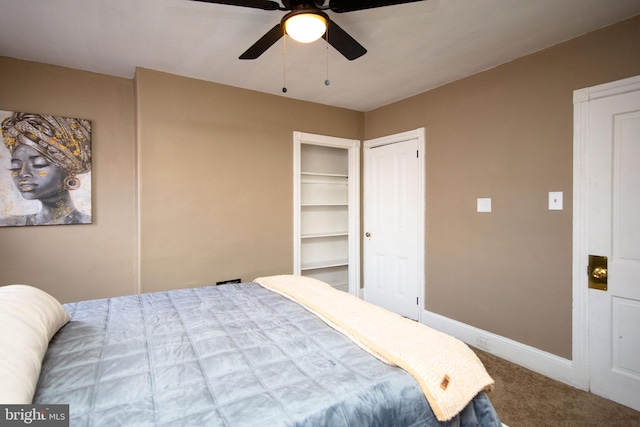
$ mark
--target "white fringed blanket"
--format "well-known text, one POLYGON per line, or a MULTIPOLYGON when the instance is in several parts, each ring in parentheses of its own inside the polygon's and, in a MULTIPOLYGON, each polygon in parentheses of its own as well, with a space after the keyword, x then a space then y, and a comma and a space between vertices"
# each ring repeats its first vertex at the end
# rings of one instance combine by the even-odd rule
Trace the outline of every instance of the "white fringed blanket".
POLYGON ((300 304, 346 335, 365 350, 386 363, 401 367, 411 374, 421 387, 438 420, 446 421, 452 418, 466 406, 479 391, 493 387, 493 381, 478 358, 467 345, 457 339, 364 301, 352 295, 335 289, 323 282, 311 278, 290 275, 256 278, 255 282, 300 304))

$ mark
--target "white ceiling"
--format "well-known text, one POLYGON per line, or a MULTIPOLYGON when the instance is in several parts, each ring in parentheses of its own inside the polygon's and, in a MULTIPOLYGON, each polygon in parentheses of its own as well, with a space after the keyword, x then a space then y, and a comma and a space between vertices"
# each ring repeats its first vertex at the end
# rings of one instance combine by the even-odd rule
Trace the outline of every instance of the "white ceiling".
POLYGON ((339 14, 329 12, 330 17, 369 51, 362 57, 350 62, 322 40, 306 46, 287 39, 285 67, 282 39, 256 60, 239 60, 238 56, 276 24, 285 13, 184 0, 0 0, 0 55, 69 67, 132 79, 136 66, 278 95, 361 111, 367 111, 422 92, 609 25, 640 13, 640 0, 433 0, 339 14), (331 84, 326 87, 327 71, 331 84), (289 91, 281 93, 285 83, 289 91))

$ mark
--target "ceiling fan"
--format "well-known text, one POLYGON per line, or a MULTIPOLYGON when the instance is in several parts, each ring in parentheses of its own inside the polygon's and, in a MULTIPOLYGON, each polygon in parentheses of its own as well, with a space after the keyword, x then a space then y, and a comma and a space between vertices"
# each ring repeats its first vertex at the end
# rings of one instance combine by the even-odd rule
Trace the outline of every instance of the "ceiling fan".
POLYGON ((240 56, 239 59, 256 59, 282 37, 286 34, 298 41, 308 43, 316 40, 322 37, 339 52, 349 60, 357 59, 367 52, 365 48, 333 21, 329 17, 324 11, 329 10, 338 13, 348 12, 414 2, 423 0, 329 0, 328 5, 325 5, 325 0, 282 0, 282 6, 278 1, 266 0, 193 0, 202 2, 213 3, 269 10, 275 10, 288 11, 281 21, 270 30, 240 56))

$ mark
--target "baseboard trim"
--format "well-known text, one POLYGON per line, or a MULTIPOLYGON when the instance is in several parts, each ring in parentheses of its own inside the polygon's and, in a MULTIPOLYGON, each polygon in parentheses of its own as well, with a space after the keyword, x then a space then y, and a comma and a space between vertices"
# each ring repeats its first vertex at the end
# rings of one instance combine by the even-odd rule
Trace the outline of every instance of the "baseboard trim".
POLYGON ((566 384, 579 388, 584 389, 583 383, 575 379, 576 375, 572 361, 498 335, 497 335, 426 310, 422 312, 421 323, 455 337, 469 345, 480 348, 484 351, 566 384))

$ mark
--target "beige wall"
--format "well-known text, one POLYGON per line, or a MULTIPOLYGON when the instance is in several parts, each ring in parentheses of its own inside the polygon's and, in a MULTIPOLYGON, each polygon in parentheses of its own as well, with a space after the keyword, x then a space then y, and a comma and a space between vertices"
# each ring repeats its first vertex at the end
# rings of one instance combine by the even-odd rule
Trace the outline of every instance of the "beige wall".
POLYGON ((213 284, 218 281, 237 278, 247 281, 263 275, 292 273, 293 219, 293 130, 360 140, 364 131, 364 113, 313 104, 138 68, 136 78, 137 120, 139 135, 140 173, 141 265, 142 288, 145 292, 172 288, 213 284))
POLYGON ((133 81, 64 68, 0 57, 0 110, 40 113, 89 119, 92 123, 92 203, 93 223, 88 225, 22 227, 0 227, 0 284, 23 283, 39 287, 64 302, 135 293, 135 156, 134 133, 134 90, 133 81))
POLYGON ((640 16, 627 21, 422 94, 367 113, 365 133, 368 139, 421 127, 426 127, 427 212, 426 217, 426 306, 428 310, 567 358, 571 359, 572 243, 572 186, 573 90, 640 74, 640 16), (549 191, 564 191, 564 211, 548 211, 547 206, 549 191), (478 197, 492 197, 493 213, 475 213, 478 197))
POLYGON ((40 287, 64 302, 136 293, 139 289, 147 291, 212 284, 220 280, 239 278, 250 280, 260 275, 292 272, 292 164, 293 130, 358 139, 364 134, 364 113, 316 104, 140 69, 134 81, 75 70, 0 57, 0 110, 36 112, 91 119, 92 125, 93 171, 93 225, 0 228, 0 284, 25 283, 40 287))

